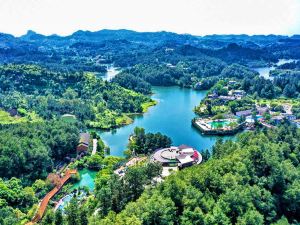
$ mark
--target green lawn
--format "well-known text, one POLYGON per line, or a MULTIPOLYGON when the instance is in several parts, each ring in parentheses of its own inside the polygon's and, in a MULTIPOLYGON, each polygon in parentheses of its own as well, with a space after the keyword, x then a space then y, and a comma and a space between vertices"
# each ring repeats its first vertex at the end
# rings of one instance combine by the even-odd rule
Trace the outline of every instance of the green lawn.
POLYGON ((38 117, 35 113, 27 113, 27 115, 23 117, 12 117, 8 112, 1 110, 0 111, 0 124, 12 124, 28 122, 38 122, 42 121, 42 119, 38 117))
POLYGON ((153 100, 153 101, 143 103, 142 105, 143 113, 147 112, 148 110, 151 106, 155 106, 157 103, 157 102, 153 100))

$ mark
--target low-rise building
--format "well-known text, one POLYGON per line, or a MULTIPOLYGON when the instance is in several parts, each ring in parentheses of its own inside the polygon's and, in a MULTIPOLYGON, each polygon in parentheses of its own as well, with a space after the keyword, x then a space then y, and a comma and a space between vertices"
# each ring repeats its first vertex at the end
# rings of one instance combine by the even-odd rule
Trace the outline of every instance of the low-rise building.
POLYGON ((296 120, 296 116, 292 114, 288 113, 282 113, 281 115, 283 116, 290 121, 292 121, 296 120))
POLYGON ((233 80, 231 80, 227 83, 230 85, 235 85, 237 82, 233 80))
POLYGON ((233 90, 232 93, 232 95, 236 97, 238 99, 239 99, 243 98, 246 94, 247 93, 243 90, 233 90))
POLYGON ((298 127, 296 128, 300 128, 300 120, 298 119, 295 120, 291 123, 293 123, 298 127))
POLYGON ((232 101, 236 99, 236 97, 234 96, 220 96, 217 98, 225 102, 230 101, 232 101))
POLYGON ((256 109, 259 115, 263 115, 268 112, 269 112, 269 108, 267 107, 262 107, 258 106, 257 108, 256 106, 256 109))
POLYGON ((284 116, 280 115, 276 116, 273 116, 271 119, 273 122, 274 123, 277 125, 281 123, 284 119, 284 116))
POLYGON ((12 108, 8 110, 8 113, 11 114, 9 115, 13 117, 18 115, 18 110, 16 108, 12 108))
POLYGON ((177 147, 173 146, 168 148, 159 149, 155 151, 153 155, 151 156, 151 160, 155 162, 159 162, 164 166, 170 166, 182 168, 193 165, 193 164, 197 164, 201 163, 202 159, 202 157, 200 153, 195 149, 189 146, 183 145, 177 147))
POLYGON ((211 93, 213 94, 209 94, 207 97, 210 99, 217 99, 218 97, 219 96, 215 93, 211 93))
POLYGON ((246 110, 242 111, 239 111, 234 114, 239 117, 243 116, 246 117, 252 115, 252 110, 246 110))
POLYGON ((86 152, 88 150, 90 139, 90 134, 88 133, 80 133, 80 137, 78 146, 77 147, 77 153, 84 152, 86 152))

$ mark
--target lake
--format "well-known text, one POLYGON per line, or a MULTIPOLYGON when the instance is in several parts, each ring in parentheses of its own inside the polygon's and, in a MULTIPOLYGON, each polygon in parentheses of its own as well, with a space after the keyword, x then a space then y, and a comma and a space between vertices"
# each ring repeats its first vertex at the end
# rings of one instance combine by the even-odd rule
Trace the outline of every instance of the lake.
POLYGON ((107 72, 102 75, 99 76, 104 80, 109 81, 113 79, 120 71, 120 70, 112 65, 108 65, 107 68, 107 72))
MULTIPOLYGON (((273 66, 269 66, 271 67, 268 67, 254 68, 255 72, 256 71, 261 75, 259 76, 266 78, 264 79, 268 79, 273 80, 274 78, 270 76, 270 71, 275 69, 277 67, 273 66)), ((279 61, 274 65, 278 66, 282 65, 286 63, 289 63, 297 61, 298 60, 290 59, 279 59, 279 61)))
POLYGON ((100 131, 99 133, 102 139, 111 149, 110 154, 116 156, 123 156, 123 152, 126 148, 130 134, 132 134, 135 127, 141 127, 145 128, 146 132, 160 132, 168 136, 172 139, 174 145, 187 144, 199 150, 206 149, 210 149, 215 142, 217 137, 213 136, 204 136, 196 129, 191 124, 191 120, 196 116, 193 110, 195 106, 199 104, 201 100, 205 97, 206 93, 205 91, 197 91, 190 89, 182 88, 175 86, 171 87, 153 87, 153 96, 151 97, 159 103, 155 106, 151 107, 147 113, 135 117, 133 123, 123 127, 109 131, 100 131))

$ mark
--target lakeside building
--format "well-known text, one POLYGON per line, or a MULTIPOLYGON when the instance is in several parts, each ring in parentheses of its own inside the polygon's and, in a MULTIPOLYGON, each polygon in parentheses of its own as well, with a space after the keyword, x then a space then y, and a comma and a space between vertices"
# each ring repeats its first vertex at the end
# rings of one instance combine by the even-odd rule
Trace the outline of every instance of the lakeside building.
POLYGON ((246 92, 243 90, 233 90, 232 92, 233 96, 234 96, 239 99, 240 99, 246 95, 246 92))
POLYGON ((257 106, 256 109, 258 114, 263 116, 264 114, 269 112, 270 111, 268 107, 263 107, 257 106))
POLYGON ((234 114, 239 117, 244 116, 246 116, 244 117, 252 115, 252 110, 245 110, 243 111, 239 111, 234 114))
POLYGON ((237 84, 237 81, 231 80, 228 82, 228 85, 233 85, 237 84))
POLYGON ((215 93, 211 94, 210 93, 207 97, 210 99, 217 99, 218 97, 219 96, 215 93))
POLYGON ((292 121, 296 120, 296 116, 290 113, 281 113, 281 115, 290 121, 292 121))
POLYGON ((10 115, 12 117, 14 117, 18 115, 18 110, 16 108, 12 108, 7 111, 10 115))
POLYGON ((270 119, 277 125, 282 124, 280 123, 284 120, 284 116, 280 115, 276 116, 274 116, 270 119))
POLYGON ((90 134, 88 133, 80 133, 80 136, 79 143, 76 149, 77 151, 77 153, 84 152, 86 152, 88 150, 90 139, 90 134))
POLYGON ((222 96, 222 95, 218 97, 219 99, 225 102, 230 101, 236 100, 236 97, 234 96, 222 96))
POLYGON ((298 127, 296 128, 300 128, 300 119, 296 119, 298 120, 295 120, 291 123, 293 123, 298 127))
POLYGON ((201 163, 202 161, 202 155, 195 149, 189 146, 185 145, 181 145, 177 147, 173 146, 172 146, 168 148, 159 149, 155 151, 153 155, 151 157, 151 161, 158 162, 159 162, 163 165, 162 166, 172 167, 177 167, 182 168, 201 163))

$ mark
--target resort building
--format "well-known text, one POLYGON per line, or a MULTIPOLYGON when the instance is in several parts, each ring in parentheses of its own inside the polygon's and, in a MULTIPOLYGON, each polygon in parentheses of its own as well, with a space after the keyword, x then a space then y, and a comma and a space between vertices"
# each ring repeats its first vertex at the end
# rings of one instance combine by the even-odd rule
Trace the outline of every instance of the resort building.
POLYGON ((236 99, 236 97, 234 96, 219 96, 218 98, 223 101, 225 102, 230 101, 232 101, 236 99))
POLYGON ((12 108, 8 110, 8 114, 9 113, 11 117, 17 116, 18 114, 18 110, 16 108, 12 108))
POLYGON ((245 96, 246 94, 244 90, 234 90, 232 93, 235 97, 239 99, 245 96))
POLYGON ((270 119, 277 125, 279 124, 284 120, 284 116, 280 115, 276 116, 274 116, 270 119))
POLYGON ((265 113, 269 112, 269 108, 267 107, 261 107, 257 106, 256 109, 258 113, 258 114, 263 116, 265 113))
POLYGON ((296 120, 293 121, 293 123, 298 127, 296 128, 300 128, 300 120, 298 119, 296 120))
POLYGON ((228 85, 235 85, 237 82, 233 80, 230 80, 228 83, 228 85))
POLYGON ((202 159, 202 157, 200 153, 195 149, 189 146, 183 145, 181 145, 177 147, 174 146, 167 148, 160 149, 156 150, 154 154, 151 157, 151 161, 158 162, 159 162, 164 166, 170 166, 182 168, 201 163, 202 159))
POLYGON ((219 96, 215 93, 211 94, 210 93, 207 97, 210 99, 217 99, 218 97, 219 96))
POLYGON ((281 115, 283 116, 290 121, 292 121, 296 120, 296 116, 292 114, 288 113, 282 113, 281 115))
POLYGON ((235 115, 239 117, 243 116, 246 117, 252 115, 252 110, 243 110, 245 111, 240 111, 235 113, 235 115))
POLYGON ((80 138, 79 143, 77 147, 77 153, 84 152, 86 152, 88 150, 90 139, 90 134, 88 133, 80 133, 80 138))

